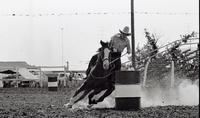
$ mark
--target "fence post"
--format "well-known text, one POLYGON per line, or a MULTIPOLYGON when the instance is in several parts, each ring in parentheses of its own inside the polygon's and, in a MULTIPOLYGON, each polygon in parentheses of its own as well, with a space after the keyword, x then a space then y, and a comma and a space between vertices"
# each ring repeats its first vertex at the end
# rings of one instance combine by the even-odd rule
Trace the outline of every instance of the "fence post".
POLYGON ((171 64, 171 87, 174 87, 174 79, 175 81, 174 72, 174 61, 172 59, 171 64))
POLYGON ((148 68, 151 58, 149 58, 145 66, 144 74, 143 81, 143 86, 144 88, 146 84, 147 72, 148 68))

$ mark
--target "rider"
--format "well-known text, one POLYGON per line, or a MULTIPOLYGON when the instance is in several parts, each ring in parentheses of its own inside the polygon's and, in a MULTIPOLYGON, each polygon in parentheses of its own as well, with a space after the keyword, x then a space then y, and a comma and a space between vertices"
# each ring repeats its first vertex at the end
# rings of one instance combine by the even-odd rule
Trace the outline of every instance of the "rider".
MULTIPOLYGON (((115 62, 114 60, 115 67, 114 71, 120 70, 121 68, 121 61, 120 56, 121 58, 121 54, 126 47, 127 49, 127 53, 129 54, 131 53, 130 42, 128 38, 131 34, 130 32, 129 34, 129 27, 127 26, 125 26, 123 30, 120 30, 119 28, 119 33, 118 33, 111 37, 111 39, 109 43, 110 45, 111 50, 112 48, 112 52, 111 54, 112 60, 118 59, 115 62)), ((97 58, 97 54, 95 54, 91 59, 87 69, 86 72, 87 77, 91 69, 96 63, 97 58)))
POLYGON ((111 47, 113 51, 112 50, 111 56, 113 59, 111 60, 118 58, 114 63, 115 65, 115 71, 120 70, 121 68, 121 58, 120 60, 121 54, 126 47, 127 49, 127 53, 129 54, 131 53, 130 42, 128 38, 128 36, 132 35, 129 32, 129 27, 127 26, 125 26, 123 30, 119 30, 120 33, 118 33, 111 37, 110 43, 110 47, 111 47))

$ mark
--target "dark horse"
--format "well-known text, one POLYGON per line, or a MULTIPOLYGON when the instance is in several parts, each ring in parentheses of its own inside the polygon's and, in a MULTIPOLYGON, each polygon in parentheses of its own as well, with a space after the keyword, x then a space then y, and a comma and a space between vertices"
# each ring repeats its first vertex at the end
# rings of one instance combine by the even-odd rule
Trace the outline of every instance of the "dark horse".
POLYGON ((66 107, 70 108, 76 103, 81 100, 89 93, 90 93, 88 97, 89 97, 89 104, 95 104, 98 102, 104 101, 103 100, 104 98, 111 94, 114 89, 114 84, 112 84, 111 77, 113 69, 110 64, 110 54, 111 50, 109 48, 109 43, 106 43, 102 41, 100 41, 101 46, 102 46, 99 50, 97 61, 95 66, 91 69, 89 74, 84 82, 75 92, 73 96, 70 100, 66 107), (92 97, 97 94, 104 90, 106 90, 106 91, 103 96, 102 96, 97 100, 92 100, 92 97), (79 98, 75 100, 76 96, 81 92, 83 92, 83 93, 79 98))

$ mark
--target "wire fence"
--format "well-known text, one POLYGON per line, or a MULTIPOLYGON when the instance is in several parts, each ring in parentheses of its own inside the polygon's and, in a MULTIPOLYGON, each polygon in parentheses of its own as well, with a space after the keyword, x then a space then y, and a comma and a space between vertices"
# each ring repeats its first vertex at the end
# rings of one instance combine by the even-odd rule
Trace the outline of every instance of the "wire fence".
MULTIPOLYGON (((129 15, 132 13, 130 12, 71 12, 69 13, 39 13, 35 14, 27 13, 9 13, 1 14, 1 16, 30 16, 28 17, 32 16, 30 17, 43 16, 71 16, 86 15, 129 15)), ((198 16, 200 14, 197 12, 154 12, 140 11, 136 11, 133 13, 137 14, 146 15, 194 15, 198 16)))

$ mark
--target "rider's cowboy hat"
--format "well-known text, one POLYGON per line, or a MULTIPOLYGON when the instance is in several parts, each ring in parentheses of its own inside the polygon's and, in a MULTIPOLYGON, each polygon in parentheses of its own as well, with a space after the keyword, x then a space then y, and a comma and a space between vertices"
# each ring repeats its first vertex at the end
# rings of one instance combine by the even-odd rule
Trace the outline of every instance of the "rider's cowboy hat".
POLYGON ((132 35, 131 34, 130 32, 129 34, 129 27, 127 26, 125 26, 123 30, 120 30, 119 28, 119 32, 128 36, 132 35))

